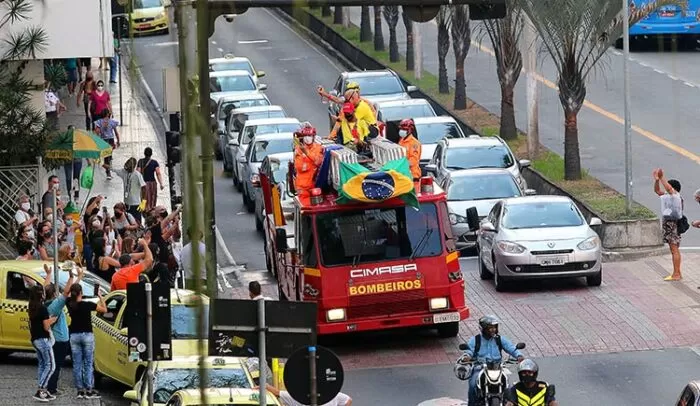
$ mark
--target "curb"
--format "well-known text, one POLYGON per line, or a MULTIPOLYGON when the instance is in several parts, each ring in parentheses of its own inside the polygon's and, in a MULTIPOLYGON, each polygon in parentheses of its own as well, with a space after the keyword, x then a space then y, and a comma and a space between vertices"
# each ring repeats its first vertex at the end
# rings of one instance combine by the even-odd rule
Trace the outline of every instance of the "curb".
POLYGON ((615 251, 602 251, 602 259, 604 263, 613 262, 630 261, 634 261, 648 257, 664 255, 668 253, 668 248, 664 246, 655 247, 640 249, 635 249, 615 251))

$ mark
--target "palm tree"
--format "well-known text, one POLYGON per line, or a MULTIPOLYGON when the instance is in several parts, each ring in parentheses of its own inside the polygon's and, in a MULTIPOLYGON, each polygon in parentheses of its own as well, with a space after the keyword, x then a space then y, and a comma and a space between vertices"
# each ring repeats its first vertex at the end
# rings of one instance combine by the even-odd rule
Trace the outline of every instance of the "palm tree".
POLYGON ((343 22, 343 8, 340 6, 335 6, 334 9, 334 14, 333 23, 336 24, 342 24, 343 22))
POLYGON ((406 70, 410 71, 414 70, 415 64, 415 59, 413 45, 414 40, 413 27, 413 22, 407 14, 405 9, 402 5, 402 19, 405 27, 406 33, 406 70))
POLYGON ((370 11, 369 6, 361 6, 361 13, 360 36, 360 42, 368 42, 372 40, 371 20, 370 15, 370 11))
MULTIPOLYGON (((38 27, 29 27, 1 38, 6 50, 0 57, 0 135, 0 151, 4 151, 0 158, 0 165, 32 164, 36 163, 36 156, 41 155, 44 145, 50 134, 44 112, 33 108, 30 95, 37 85, 26 79, 23 75, 28 59, 35 59, 37 54, 46 50, 49 44, 48 38, 44 30, 38 27)), ((0 20, 0 32, 7 32, 8 28, 16 24, 21 24, 30 17, 34 5, 32 0, 6 0, 0 20)))
MULTIPOLYGON (((529 16, 538 32, 545 48, 554 63, 558 76, 559 99, 564 111, 565 180, 577 180, 581 178, 581 169, 577 117, 586 97, 586 80, 608 48, 622 35, 624 22, 621 15, 622 4, 616 1, 602 0, 557 0, 555 5, 553 0, 518 0, 525 13, 529 16)), ((644 18, 659 7, 672 4, 687 7, 685 0, 657 0, 648 2, 642 7, 633 8, 630 12, 630 26, 644 18)))
POLYGON ((524 23, 522 10, 514 0, 507 0, 506 16, 501 19, 493 19, 483 20, 482 30, 489 38, 495 53, 498 80, 501 88, 501 103, 500 136, 505 139, 517 139, 517 130, 515 119, 513 99, 514 99, 514 88, 519 78, 523 65, 523 59, 518 43, 524 27, 524 23))
POLYGON ((438 33, 437 38, 438 64, 439 62, 438 77, 439 93, 445 94, 449 94, 449 86, 446 62, 446 57, 450 48, 450 41, 451 11, 450 7, 446 6, 441 6, 436 18, 438 33))
POLYGON ((382 6, 373 6, 374 14, 374 47, 375 51, 384 51, 385 47, 383 35, 382 30, 382 6))
POLYGON ((389 28, 389 33, 390 37, 389 42, 389 56, 390 62, 398 62, 400 58, 396 33, 396 27, 398 23, 399 15, 399 6, 383 6, 383 14, 389 28))
POLYGON ((465 72, 464 68, 465 60, 471 45, 471 31, 469 15, 469 5, 457 5, 452 7, 451 24, 451 34, 453 49, 455 56, 455 86, 454 109, 459 110, 463 110, 467 108, 466 86, 465 72))

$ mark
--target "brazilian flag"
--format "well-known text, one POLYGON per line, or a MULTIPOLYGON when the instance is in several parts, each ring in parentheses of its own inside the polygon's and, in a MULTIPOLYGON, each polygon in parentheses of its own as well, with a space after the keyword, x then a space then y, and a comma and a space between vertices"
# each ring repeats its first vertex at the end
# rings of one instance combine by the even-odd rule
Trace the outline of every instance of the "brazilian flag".
POLYGON ((340 181, 342 186, 339 192, 338 203, 347 203, 354 200, 367 203, 380 202, 396 197, 403 199, 406 204, 417 209, 419 205, 415 192, 414 184, 407 159, 402 158, 388 162, 378 171, 374 172, 358 163, 349 163, 341 162, 340 171, 340 181))

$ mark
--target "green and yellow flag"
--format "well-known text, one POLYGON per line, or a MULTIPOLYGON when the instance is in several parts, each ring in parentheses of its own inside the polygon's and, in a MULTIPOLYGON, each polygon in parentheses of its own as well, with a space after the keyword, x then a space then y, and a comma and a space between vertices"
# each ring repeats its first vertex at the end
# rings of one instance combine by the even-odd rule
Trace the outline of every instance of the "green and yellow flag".
POLYGON ((419 204, 415 192, 414 184, 407 159, 402 158, 388 162, 378 171, 374 172, 358 163, 341 163, 340 174, 341 189, 339 192, 338 203, 347 203, 353 200, 368 203, 381 202, 398 196, 409 206, 418 208, 419 204))

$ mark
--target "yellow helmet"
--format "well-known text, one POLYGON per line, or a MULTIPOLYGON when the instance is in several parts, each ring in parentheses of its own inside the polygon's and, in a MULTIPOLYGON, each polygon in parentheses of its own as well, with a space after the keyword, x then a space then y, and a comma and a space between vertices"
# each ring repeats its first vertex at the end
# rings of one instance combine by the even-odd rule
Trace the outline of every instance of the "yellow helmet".
POLYGON ((348 82, 346 86, 346 90, 359 90, 360 88, 359 84, 356 82, 348 82))

